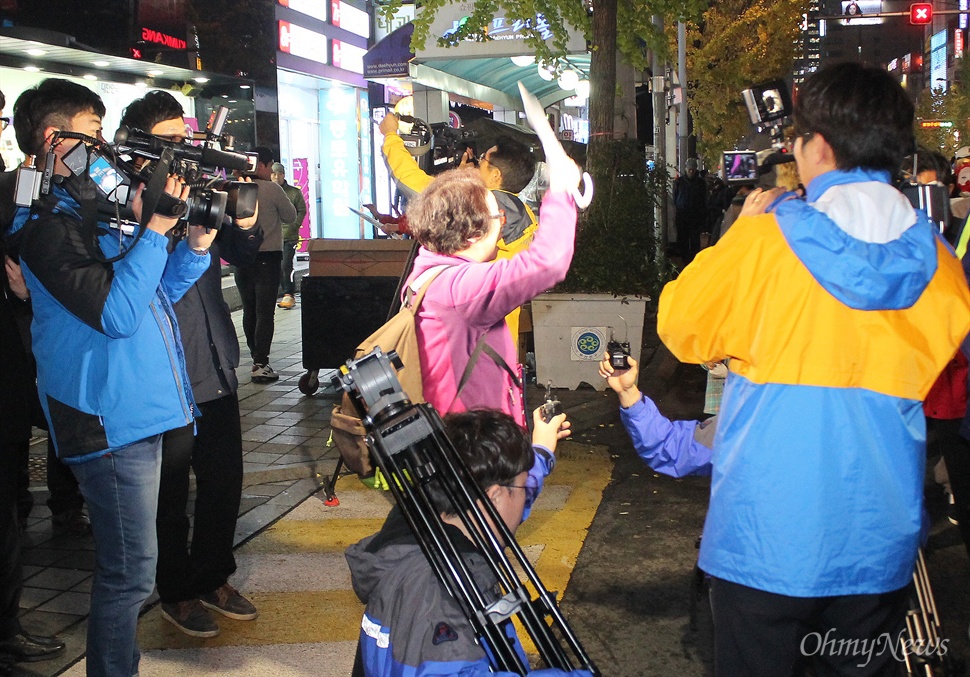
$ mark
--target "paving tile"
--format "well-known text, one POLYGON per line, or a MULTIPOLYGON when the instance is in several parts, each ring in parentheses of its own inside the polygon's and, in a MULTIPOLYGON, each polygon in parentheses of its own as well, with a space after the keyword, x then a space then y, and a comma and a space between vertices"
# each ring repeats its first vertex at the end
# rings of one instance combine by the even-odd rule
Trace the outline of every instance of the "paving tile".
POLYGON ((254 451, 244 454, 244 460, 245 462, 269 465, 275 463, 278 458, 279 458, 280 454, 271 453, 267 453, 263 451, 254 451))
POLYGON ((37 547, 33 548, 24 548, 22 555, 22 563, 44 567, 50 566, 64 557, 64 552, 60 550, 43 547, 37 547))
POLYGON ((60 593, 60 591, 33 587, 26 585, 22 589, 19 605, 21 609, 33 609, 40 605, 45 603, 60 593))
POLYGON ((83 618, 88 613, 80 614, 68 614, 33 610, 22 614, 19 618, 21 625, 28 629, 32 634, 45 635, 56 635, 61 633, 67 628, 73 625, 83 618))
POLYGON ((42 605, 38 607, 37 612, 51 612, 61 614, 67 614, 80 616, 89 614, 90 608, 90 594, 78 592, 64 592, 42 605))
POLYGON ((63 591, 68 590, 86 578, 91 576, 91 571, 50 567, 30 578, 29 582, 32 587, 63 591))
POLYGON ((261 424, 247 431, 243 432, 243 440, 266 442, 278 435, 283 433, 288 429, 284 426, 273 426, 265 424, 261 424))
POLYGON ((310 439, 308 436, 297 435, 286 433, 273 437, 270 441, 275 444, 288 445, 293 446, 305 443, 310 439))

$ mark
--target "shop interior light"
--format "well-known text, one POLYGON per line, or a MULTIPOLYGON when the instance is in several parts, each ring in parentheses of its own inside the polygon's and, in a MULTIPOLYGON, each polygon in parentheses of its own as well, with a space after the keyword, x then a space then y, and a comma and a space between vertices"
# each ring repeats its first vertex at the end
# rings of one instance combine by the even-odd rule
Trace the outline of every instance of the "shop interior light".
POLYGON ((143 81, 137 81, 134 83, 136 87, 143 88, 147 88, 147 83, 143 81))
POLYGON ((577 83, 575 90, 575 96, 579 98, 584 99, 588 98, 590 93, 590 82, 587 80, 582 80, 577 83))
POLYGON ((251 89, 251 86, 246 84, 242 84, 244 85, 240 85, 239 88, 245 90, 251 89))
POLYGON ((579 82, 579 75, 575 70, 567 69, 562 72, 558 80, 558 83, 561 89, 569 91, 574 90, 579 82))
POLYGON ((93 66, 101 68, 109 66, 109 62, 105 60, 99 60, 91 62, 93 66))
POLYGON ((555 78, 555 66, 547 66, 539 65, 537 68, 538 74, 541 79, 545 81, 550 82, 555 78))
POLYGON ((91 81, 94 81, 98 79, 96 75, 90 74, 85 74, 84 76, 83 74, 83 79, 91 81))
POLYGON ((154 70, 149 70, 147 71, 147 75, 152 76, 157 76, 163 74, 164 71, 156 69, 152 69, 154 70))
POLYGON ((202 84, 209 82, 209 78, 205 77, 197 77, 193 78, 194 82, 202 84))
POLYGON ((34 56, 43 56, 47 54, 47 51, 42 49, 36 48, 32 48, 24 51, 29 55, 34 56))
POLYGON ((22 69, 28 72, 40 72, 42 68, 35 66, 26 66, 22 69))
POLYGON ((512 63, 519 67, 526 67, 531 65, 535 63, 535 57, 531 55, 524 56, 516 56, 510 57, 512 63))

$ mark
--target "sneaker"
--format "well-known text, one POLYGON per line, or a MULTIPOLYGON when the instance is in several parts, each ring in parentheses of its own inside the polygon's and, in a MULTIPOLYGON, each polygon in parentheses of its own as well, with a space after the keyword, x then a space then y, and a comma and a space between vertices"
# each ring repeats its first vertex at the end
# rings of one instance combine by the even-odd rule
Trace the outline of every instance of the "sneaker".
POLYGON ((225 583, 214 591, 200 596, 200 601, 202 605, 229 618, 237 620, 253 620, 259 615, 253 604, 243 596, 229 583, 225 583))
POLYGON ((279 379, 279 375, 268 365, 257 365, 259 364, 253 366, 251 373, 251 381, 255 383, 266 383, 275 381, 279 379))
POLYGON ((161 609, 162 617, 171 623, 183 633, 190 636, 204 638, 211 638, 220 634, 220 629, 211 616, 198 599, 193 599, 176 603, 161 603, 161 609))
POLYGON ((290 294, 285 294, 278 304, 278 307, 285 309, 291 309, 295 307, 295 299, 294 295, 290 294))
POLYGON ((950 523, 957 526, 959 523, 957 517, 955 501, 954 497, 952 493, 946 493, 947 505, 947 517, 950 523))
POLYGON ((90 520, 86 513, 80 508, 66 510, 60 513, 52 514, 51 519, 53 531, 56 533, 77 536, 85 536, 91 533, 91 525, 90 520))

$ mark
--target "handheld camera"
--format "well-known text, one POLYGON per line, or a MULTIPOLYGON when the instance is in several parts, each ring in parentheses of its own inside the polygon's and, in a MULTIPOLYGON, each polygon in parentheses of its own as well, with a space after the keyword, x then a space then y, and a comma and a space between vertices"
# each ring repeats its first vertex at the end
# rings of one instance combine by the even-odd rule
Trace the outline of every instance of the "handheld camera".
POLYGON ((550 380, 546 386, 545 400, 540 409, 540 415, 544 422, 548 423, 555 417, 562 413, 562 406, 561 402, 552 392, 552 383, 550 380))
POLYGON ((758 126, 780 126, 781 121, 792 114, 792 102, 786 85, 781 79, 768 82, 753 86, 741 92, 750 117, 752 124, 758 126))
POLYGON ((759 175, 759 167, 756 151, 746 150, 737 150, 733 151, 724 151, 722 155, 722 163, 723 179, 728 185, 756 183, 759 175))

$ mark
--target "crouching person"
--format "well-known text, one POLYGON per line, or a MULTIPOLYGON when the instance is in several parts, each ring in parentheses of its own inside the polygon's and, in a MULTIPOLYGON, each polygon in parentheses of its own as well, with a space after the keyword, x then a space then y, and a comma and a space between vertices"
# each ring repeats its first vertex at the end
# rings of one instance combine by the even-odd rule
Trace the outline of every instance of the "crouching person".
MULTIPOLYGON (((493 673, 483 648, 460 606, 437 578, 400 510, 394 507, 380 532, 350 547, 346 553, 356 593, 367 606, 362 622, 358 660, 353 674, 380 677, 405 674, 448 675, 511 674, 493 673)), ((459 455, 468 463, 472 474, 510 530, 514 533, 535 496, 530 487, 528 474, 537 456, 524 431, 510 415, 492 410, 477 410, 448 416, 445 420, 446 430, 459 455)), ((447 513, 451 506, 443 492, 432 483, 428 486, 447 529, 459 532, 468 540, 457 538, 455 542, 467 544, 461 553, 483 591, 495 588, 497 581, 465 531, 459 516, 447 513)), ((538 416, 533 442, 552 452, 563 433, 564 414, 544 423, 538 416)), ((509 620, 506 630, 520 654, 526 659, 509 620)), ((559 670, 540 670, 530 673, 547 677, 566 674, 559 670)), ((589 675, 589 671, 574 671, 568 674, 589 675)))
MULTIPOLYGON (((210 259, 207 249, 216 233, 192 226, 187 238, 169 254, 165 234, 177 221, 153 215, 138 242, 101 222, 89 230, 81 217, 86 211, 66 188, 93 193, 88 174, 74 177, 62 160, 67 152, 84 153, 78 144, 98 144, 105 107, 98 95, 84 87, 61 79, 49 79, 21 94, 14 108, 16 136, 23 153, 54 163, 51 193, 16 213, 12 239, 34 307, 32 333, 39 395, 58 457, 71 467, 90 512, 96 559, 87 632, 87 675, 121 677, 138 674, 139 656, 135 633, 140 608, 153 589, 157 554, 155 519, 158 492, 162 433, 192 423, 195 409, 172 305, 207 269, 210 259), (60 132, 74 133, 74 138, 64 138, 60 132)), ((183 182, 170 175, 164 188, 168 194, 185 200, 188 191, 183 182)), ((141 217, 141 189, 133 201, 135 215, 141 217)))

